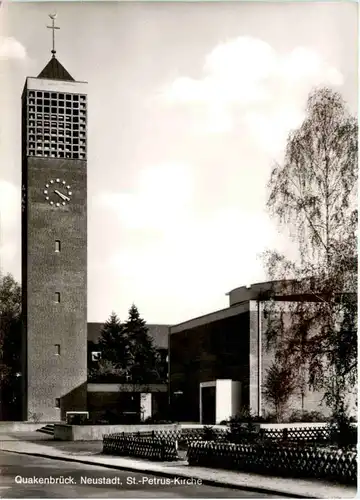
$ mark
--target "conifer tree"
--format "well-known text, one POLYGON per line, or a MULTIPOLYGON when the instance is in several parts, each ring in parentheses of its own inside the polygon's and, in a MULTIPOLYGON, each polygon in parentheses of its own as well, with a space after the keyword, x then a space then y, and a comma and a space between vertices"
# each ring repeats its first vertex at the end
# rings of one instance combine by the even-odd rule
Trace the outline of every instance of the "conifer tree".
POLYGON ((125 324, 125 329, 129 347, 129 351, 131 358, 130 364, 131 366, 130 371, 131 381, 138 384, 155 382, 159 380, 158 367, 159 360, 157 351, 149 334, 145 321, 141 318, 137 307, 133 304, 130 309, 128 319, 125 324))
POLYGON ((102 354, 102 359, 111 363, 112 363, 115 368, 126 371, 129 367, 130 356, 129 355, 129 345, 127 335, 124 326, 117 316, 115 312, 112 312, 109 318, 104 325, 101 332, 101 336, 98 343, 99 345, 99 349, 102 354))

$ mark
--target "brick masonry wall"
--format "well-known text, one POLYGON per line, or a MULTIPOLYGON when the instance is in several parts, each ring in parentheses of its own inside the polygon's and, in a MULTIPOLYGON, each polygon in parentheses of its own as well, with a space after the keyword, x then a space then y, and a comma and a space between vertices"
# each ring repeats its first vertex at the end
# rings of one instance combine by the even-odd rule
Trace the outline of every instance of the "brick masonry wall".
POLYGON ((33 411, 40 414, 42 420, 51 421, 63 418, 67 410, 86 410, 87 352, 87 247, 86 162, 78 160, 64 160, 29 157, 23 161, 23 182, 26 193, 26 207, 23 213, 22 242, 24 289, 24 318, 25 336, 27 340, 27 419, 33 411), (45 199, 43 192, 46 183, 58 177, 71 186, 72 194, 70 204, 60 208, 51 207, 45 199), (55 252, 55 240, 61 240, 61 252, 55 252), (55 292, 60 292, 62 300, 59 304, 55 302, 55 292), (61 398, 61 410, 55 407, 55 398, 61 398), (60 355, 56 355, 55 343, 60 345, 60 355))
POLYGON ((249 326, 249 316, 247 312, 242 314, 214 322, 188 330, 170 335, 170 393, 172 410, 177 414, 180 421, 199 421, 199 387, 201 382, 215 381, 217 379, 230 379, 242 382, 242 392, 241 399, 245 405, 249 402, 249 359, 247 354, 249 350, 248 338, 249 326), (183 395, 173 396, 176 391, 182 391, 183 395))
MULTIPOLYGON (((264 317, 263 306, 260 318, 261 324, 261 377, 259 380, 259 367, 257 354, 258 352, 258 321, 257 302, 251 300, 250 325, 250 406, 257 415, 259 409, 258 402, 258 385, 260 379, 260 390, 261 392, 267 376, 267 371, 273 362, 275 353, 274 349, 268 350, 266 343, 266 331, 269 319, 264 317)), ((327 416, 330 410, 321 401, 323 397, 323 393, 318 391, 311 391, 307 388, 305 389, 303 402, 300 391, 289 399, 289 413, 294 411, 303 409, 307 411, 317 411, 327 416)), ((271 413, 273 411, 270 405, 261 394, 261 414, 271 413)), ((291 313, 286 313, 282 316, 285 324, 291 321, 291 313)))

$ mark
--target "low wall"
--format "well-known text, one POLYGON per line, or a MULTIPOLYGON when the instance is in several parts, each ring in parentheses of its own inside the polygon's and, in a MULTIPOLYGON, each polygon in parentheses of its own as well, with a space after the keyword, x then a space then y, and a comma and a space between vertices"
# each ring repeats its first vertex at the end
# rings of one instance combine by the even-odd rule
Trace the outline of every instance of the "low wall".
POLYGON ((329 424, 326 422, 301 422, 295 423, 297 422, 293 422, 291 423, 260 423, 260 428, 263 429, 268 429, 299 428, 322 428, 327 426, 329 424))
MULTIPOLYGON (((98 441, 102 440, 104 435, 108 434, 135 433, 137 432, 144 433, 155 431, 164 435, 168 433, 175 435, 181 434, 181 430, 190 433, 192 429, 195 435, 197 430, 200 434, 205 425, 197 424, 158 424, 122 425, 77 425, 55 424, 54 431, 54 438, 58 440, 71 441, 98 441)), ((322 428, 326 427, 327 423, 302 423, 280 424, 262 424, 260 424, 260 429, 273 430, 279 430, 285 428, 292 429, 313 428, 322 428)), ((227 433, 228 426, 213 425, 212 428, 220 433, 227 433)), ((44 424, 27 424, 36 426, 32 431, 39 428, 44 424)))
POLYGON ((41 428, 47 424, 43 422, 42 423, 24 422, 18 421, 20 422, 7 422, 3 421, 5 422, 0 422, 0 434, 15 432, 30 432, 35 431, 41 428))
POLYGON ((54 439, 66 441, 101 441, 104 435, 110 434, 114 434, 144 432, 158 431, 169 432, 174 432, 181 429, 178 424, 128 425, 84 425, 80 426, 76 425, 59 424, 55 424, 54 431, 54 439))

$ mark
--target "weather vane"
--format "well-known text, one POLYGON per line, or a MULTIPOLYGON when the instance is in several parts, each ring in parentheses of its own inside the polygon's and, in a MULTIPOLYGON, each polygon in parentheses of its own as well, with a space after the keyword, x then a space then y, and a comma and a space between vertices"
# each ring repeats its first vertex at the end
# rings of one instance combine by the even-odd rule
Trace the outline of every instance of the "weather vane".
POLYGON ((54 58, 56 53, 55 46, 55 30, 60 28, 55 26, 55 20, 57 16, 57 14, 55 13, 53 14, 49 14, 49 16, 52 21, 52 26, 47 26, 47 28, 52 29, 52 52, 54 58))

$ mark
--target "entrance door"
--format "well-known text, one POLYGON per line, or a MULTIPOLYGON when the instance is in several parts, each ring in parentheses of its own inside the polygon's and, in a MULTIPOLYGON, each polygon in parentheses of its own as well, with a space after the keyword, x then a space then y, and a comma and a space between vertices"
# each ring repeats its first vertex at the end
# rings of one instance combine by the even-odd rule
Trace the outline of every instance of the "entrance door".
POLYGON ((202 403, 202 423, 206 425, 214 425, 216 420, 216 390, 215 386, 213 387, 202 387, 201 391, 202 403))

